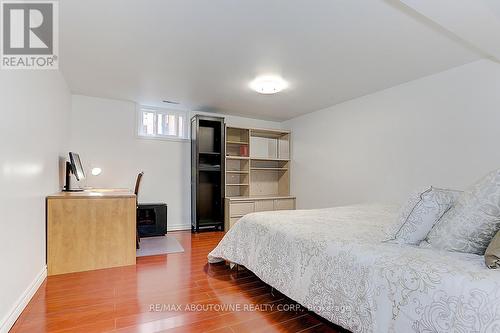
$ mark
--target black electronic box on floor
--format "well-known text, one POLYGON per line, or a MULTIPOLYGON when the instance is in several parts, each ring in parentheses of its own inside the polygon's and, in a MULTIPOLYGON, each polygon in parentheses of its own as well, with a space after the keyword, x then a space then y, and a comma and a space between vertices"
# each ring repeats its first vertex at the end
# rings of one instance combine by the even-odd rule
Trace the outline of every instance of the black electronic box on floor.
POLYGON ((139 237, 143 237, 164 236, 167 232, 167 205, 163 203, 158 203, 156 204, 139 204, 137 211, 137 223, 138 227, 139 237))

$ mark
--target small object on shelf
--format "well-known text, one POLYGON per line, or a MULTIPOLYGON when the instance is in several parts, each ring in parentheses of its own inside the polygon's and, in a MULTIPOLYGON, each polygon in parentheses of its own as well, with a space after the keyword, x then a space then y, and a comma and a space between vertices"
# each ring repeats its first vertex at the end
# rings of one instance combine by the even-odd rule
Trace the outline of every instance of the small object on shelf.
POLYGON ((248 145, 241 145, 240 148, 240 155, 244 157, 248 157, 249 156, 249 152, 248 145))

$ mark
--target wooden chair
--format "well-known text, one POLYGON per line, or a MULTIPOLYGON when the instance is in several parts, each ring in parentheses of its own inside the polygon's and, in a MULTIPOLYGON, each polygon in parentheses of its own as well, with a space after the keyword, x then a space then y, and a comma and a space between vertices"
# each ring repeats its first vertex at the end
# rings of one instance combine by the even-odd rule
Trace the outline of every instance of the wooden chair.
POLYGON ((138 205, 138 197, 140 185, 144 172, 140 172, 137 176, 134 193, 135 193, 136 197, 136 248, 139 249, 140 245, 140 240, 138 226, 137 222, 138 216, 138 211, 137 213, 138 205))

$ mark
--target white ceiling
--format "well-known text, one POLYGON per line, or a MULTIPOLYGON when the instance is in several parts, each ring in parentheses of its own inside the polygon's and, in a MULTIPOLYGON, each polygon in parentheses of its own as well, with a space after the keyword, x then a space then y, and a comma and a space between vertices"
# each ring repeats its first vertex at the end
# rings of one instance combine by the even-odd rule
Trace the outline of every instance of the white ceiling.
POLYGON ((438 26, 415 14, 406 6, 396 1, 368 0, 209 0, 64 0, 60 2, 61 38, 61 67, 72 92, 80 94, 130 100, 143 104, 160 106, 163 99, 178 101, 187 109, 220 112, 263 119, 284 120, 479 59, 481 55, 438 26), (248 83, 259 74, 279 74, 291 83, 289 89, 277 95, 260 95, 248 89, 248 83))

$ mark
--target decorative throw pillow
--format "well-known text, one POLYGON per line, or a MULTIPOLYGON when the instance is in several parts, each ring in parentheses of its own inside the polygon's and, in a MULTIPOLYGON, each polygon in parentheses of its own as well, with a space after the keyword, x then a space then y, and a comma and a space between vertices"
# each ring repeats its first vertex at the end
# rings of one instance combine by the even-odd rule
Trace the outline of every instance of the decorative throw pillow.
POLYGON ((487 247, 496 233, 500 228, 500 169, 489 174, 474 185, 469 191, 463 192, 451 209, 445 213, 441 219, 434 227, 428 235, 426 240, 432 247, 445 250, 477 254, 483 255, 487 247))
POLYGON ((492 269, 500 268, 500 230, 493 239, 487 248, 485 252, 485 262, 488 267, 492 269))
POLYGON ((458 191, 431 187, 423 191, 419 191, 412 194, 407 202, 402 208, 400 212, 399 217, 395 224, 390 227, 386 241, 402 244, 418 245, 428 234, 432 228, 439 220, 443 215, 453 204, 462 192, 458 191))

